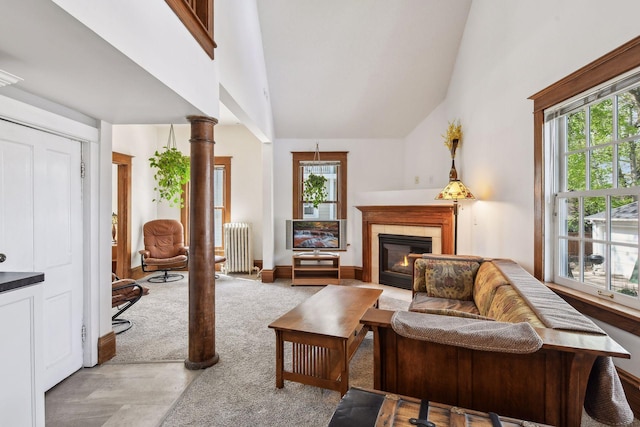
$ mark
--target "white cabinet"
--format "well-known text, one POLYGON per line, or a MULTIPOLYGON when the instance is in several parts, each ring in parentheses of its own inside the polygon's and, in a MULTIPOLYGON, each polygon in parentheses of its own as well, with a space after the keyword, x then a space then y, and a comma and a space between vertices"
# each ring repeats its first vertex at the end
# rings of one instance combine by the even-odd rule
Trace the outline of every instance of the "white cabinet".
MULTIPOLYGON (((44 416, 43 349, 42 284, 39 283, 0 292, 0 342, 2 346, 0 353, 0 409, 0 426, 44 426, 45 422, 44 416)), ((0 277, 4 275, 9 273, 0 273, 0 277)))

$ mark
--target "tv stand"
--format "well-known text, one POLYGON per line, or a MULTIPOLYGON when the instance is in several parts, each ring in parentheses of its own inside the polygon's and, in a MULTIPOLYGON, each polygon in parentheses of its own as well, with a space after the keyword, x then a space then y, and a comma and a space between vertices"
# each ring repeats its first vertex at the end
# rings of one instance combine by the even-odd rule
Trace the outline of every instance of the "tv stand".
POLYGON ((316 253, 311 252, 293 255, 292 264, 292 285, 327 285, 331 284, 336 285, 340 285, 340 258, 338 254, 323 252, 316 253))
POLYGON ((340 256, 336 253, 328 252, 321 251, 316 249, 317 250, 315 250, 311 252, 301 252, 296 255, 302 256, 306 256, 307 257, 311 256, 328 255, 336 257, 340 256))

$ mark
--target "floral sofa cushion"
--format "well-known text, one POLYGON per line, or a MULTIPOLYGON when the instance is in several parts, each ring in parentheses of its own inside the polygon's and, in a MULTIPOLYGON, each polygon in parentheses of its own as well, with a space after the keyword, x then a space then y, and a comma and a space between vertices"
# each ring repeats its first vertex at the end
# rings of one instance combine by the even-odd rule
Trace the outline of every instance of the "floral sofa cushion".
POLYGON ((480 314, 486 316, 491 305, 497 289, 501 286, 510 284, 507 280, 496 266, 491 262, 483 262, 480 267, 477 273, 475 283, 473 289, 473 299, 477 307, 480 314))
POLYGON ((477 272, 480 266, 481 258, 473 257, 458 257, 454 258, 443 256, 432 255, 424 257, 415 261, 415 275, 418 279, 414 285, 415 292, 426 292, 428 296, 433 297, 455 299, 473 301, 473 287, 477 272))
POLYGON ((414 265, 414 295, 408 311, 463 317, 475 317, 513 323, 526 322, 535 327, 546 327, 519 292, 510 282, 496 263, 479 257, 466 256, 425 254, 420 258, 416 259, 414 265))
POLYGON ((527 322, 534 327, 539 327, 544 328, 545 326, 526 302, 511 285, 507 286, 499 286, 495 292, 495 295, 486 315, 498 321, 515 323, 522 322, 527 322))

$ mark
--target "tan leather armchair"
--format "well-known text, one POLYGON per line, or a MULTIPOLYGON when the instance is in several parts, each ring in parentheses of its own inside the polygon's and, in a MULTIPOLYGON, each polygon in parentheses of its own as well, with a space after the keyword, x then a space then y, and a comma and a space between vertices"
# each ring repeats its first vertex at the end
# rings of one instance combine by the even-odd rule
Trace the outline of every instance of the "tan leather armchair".
POLYGON ((142 270, 146 272, 164 271, 164 274, 153 276, 146 280, 154 283, 169 282, 183 279, 184 275, 177 273, 168 273, 171 271, 182 269, 188 267, 188 248, 184 244, 184 233, 182 224, 178 220, 165 219, 151 220, 143 225, 143 231, 145 250, 140 250, 142 270))

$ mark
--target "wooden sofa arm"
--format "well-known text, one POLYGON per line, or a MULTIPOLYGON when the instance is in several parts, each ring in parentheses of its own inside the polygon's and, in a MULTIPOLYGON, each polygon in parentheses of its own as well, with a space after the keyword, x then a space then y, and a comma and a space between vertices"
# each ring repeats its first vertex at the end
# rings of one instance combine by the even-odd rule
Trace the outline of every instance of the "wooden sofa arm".
POLYGON ((550 329, 552 328, 534 328, 543 341, 543 348, 569 352, 583 352, 599 356, 607 356, 630 359, 630 353, 619 344, 607 335, 599 335, 584 333, 550 329))
POLYGON ((360 321, 362 323, 370 326, 383 327, 391 327, 391 320, 393 315, 396 311, 373 308, 369 308, 362 317, 360 321))

